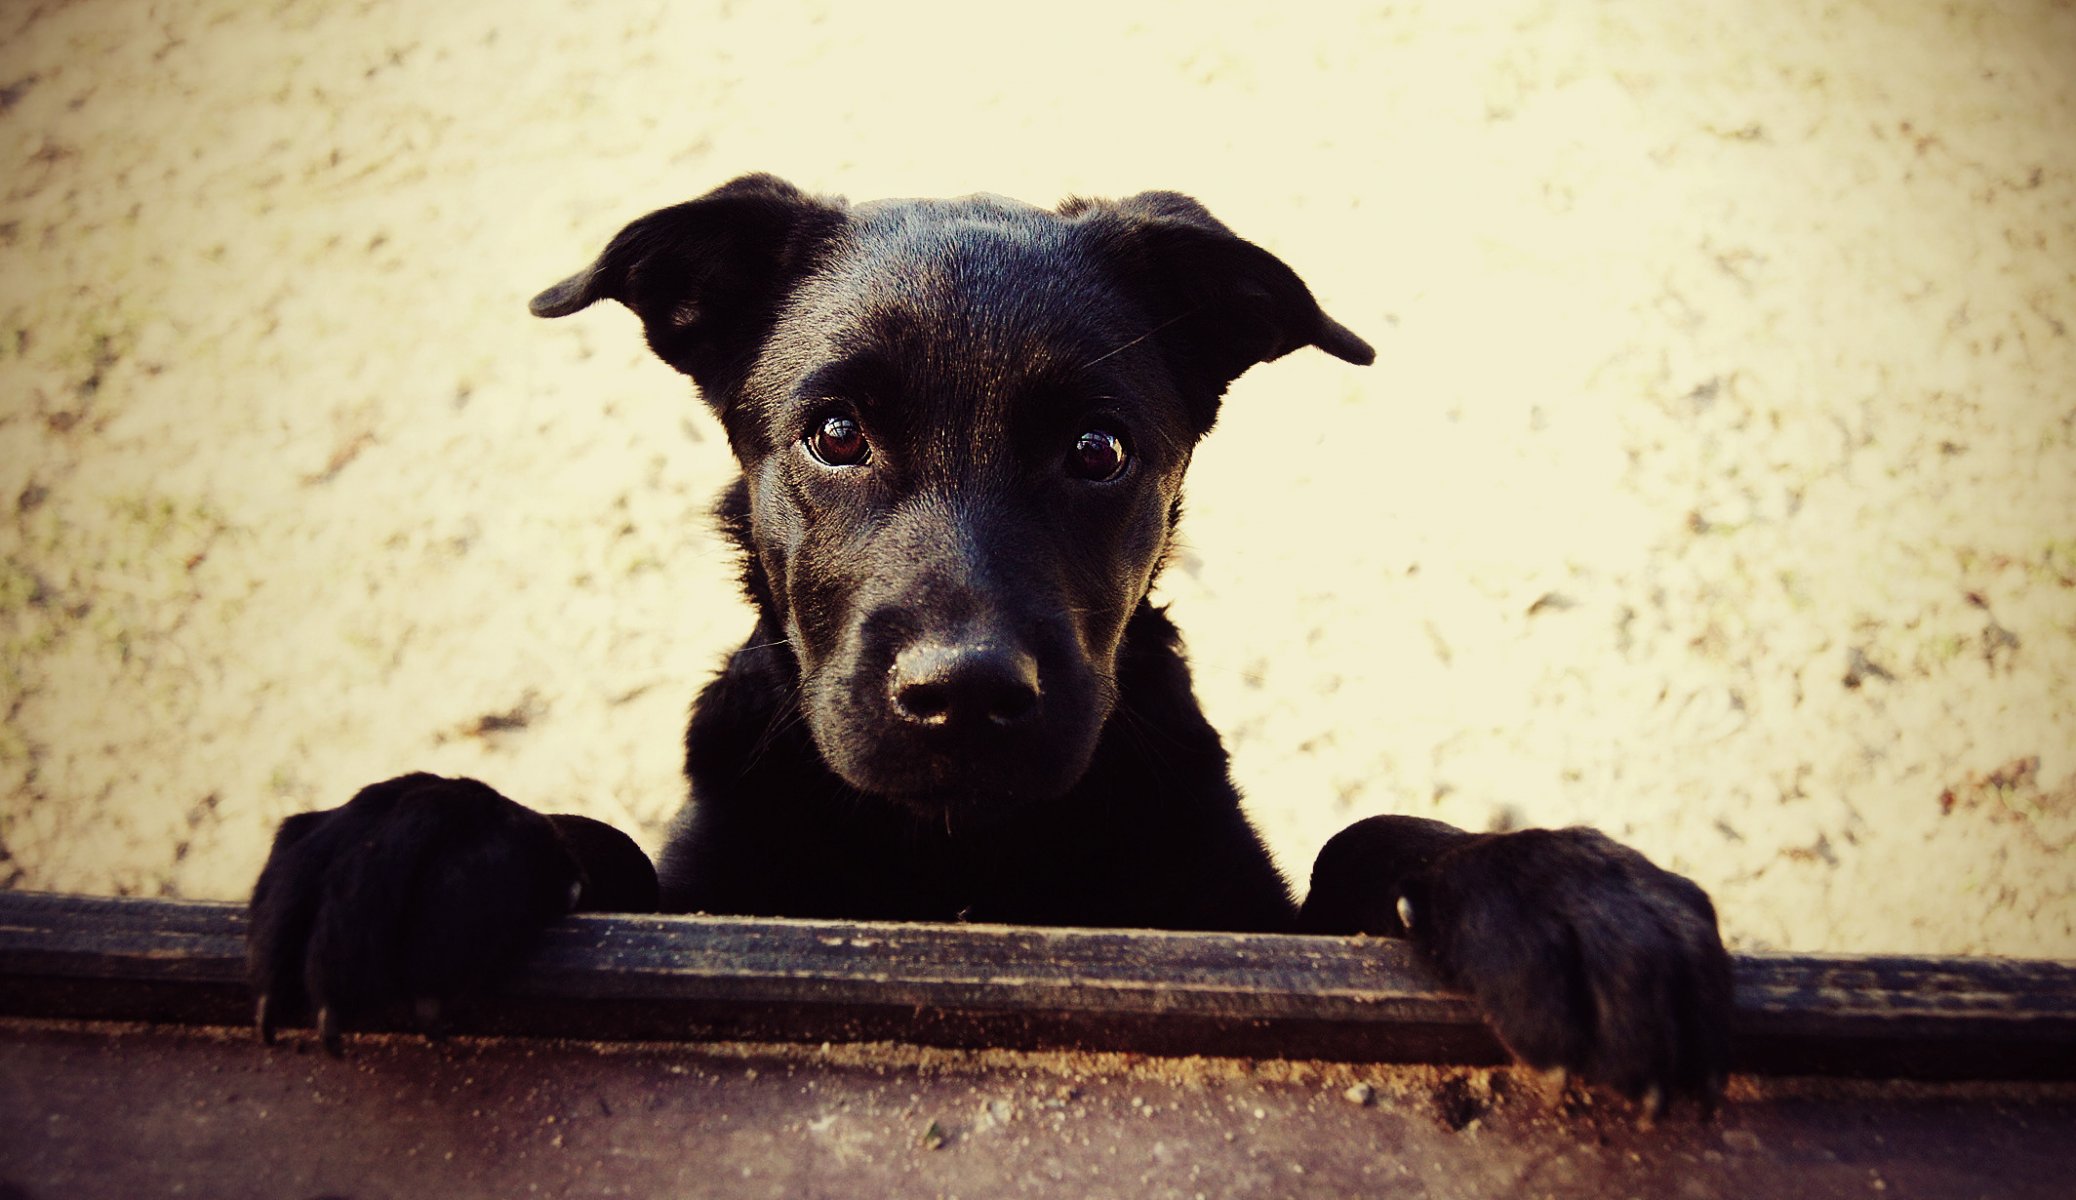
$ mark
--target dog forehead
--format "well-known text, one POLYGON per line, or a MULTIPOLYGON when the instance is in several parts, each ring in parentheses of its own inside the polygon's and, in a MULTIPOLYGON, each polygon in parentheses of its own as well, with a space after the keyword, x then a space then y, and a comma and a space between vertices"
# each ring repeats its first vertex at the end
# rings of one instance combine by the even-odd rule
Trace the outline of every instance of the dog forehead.
POLYGON ((854 226, 970 221, 1012 221, 1035 218, 1051 218, 1058 224, 1058 218, 1049 210, 1009 197, 988 193, 976 193, 961 197, 915 197, 874 200, 851 205, 849 211, 854 226))
POLYGON ((900 330, 920 320, 932 325, 932 337, 1017 341, 1078 331, 1092 334, 1096 322, 1113 318, 1118 302, 1110 276, 1088 250, 1078 226, 1052 212, 1006 198, 986 195, 949 200, 878 201, 855 208, 846 230, 799 296, 823 321, 849 321, 867 334, 874 319, 900 330))
POLYGON ((858 207, 784 305, 752 379, 753 408, 779 419, 790 400, 855 367, 887 384, 883 390, 957 405, 998 403, 1048 386, 1073 391, 1132 368, 1134 356, 1111 354, 1134 339, 1142 322, 1076 221, 999 196, 956 199, 881 201, 858 207))

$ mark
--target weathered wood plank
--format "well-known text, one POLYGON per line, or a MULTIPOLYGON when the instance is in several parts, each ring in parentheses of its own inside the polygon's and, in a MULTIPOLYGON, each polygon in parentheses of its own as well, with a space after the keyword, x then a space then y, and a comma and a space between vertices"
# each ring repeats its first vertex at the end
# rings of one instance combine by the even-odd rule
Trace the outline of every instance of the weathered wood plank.
MULTIPOLYGON (((467 1025, 485 1032, 573 1037, 817 1042, 878 1040, 1027 1049, 1059 1045, 1156 1053, 1480 1064, 1504 1058, 1470 1001, 1444 988, 1402 942, 1345 938, 640 916, 582 916, 558 924, 507 993, 484 1000, 467 1025)), ((1749 955, 1737 959, 1736 1061, 1739 1070, 1935 1078, 2076 1078, 2076 963, 1989 959, 1749 955)), ((241 905, 0 892, 0 1014, 235 1025, 248 1019, 241 905)))
POLYGON ((2065 1200, 2076 1169, 2076 1085, 2061 1083, 1934 1084, 1738 1077, 1727 1105, 1709 1122, 1681 1113, 1644 1130, 1629 1105, 1563 1100, 1511 1073, 1419 1065, 1275 1063, 1072 1053, 950 1053, 900 1046, 836 1048, 642 1043, 630 1046, 543 1039, 360 1037, 339 1062, 296 1040, 266 1051, 225 1029, 0 1020, 0 1194, 96 1200, 185 1195, 231 1200, 329 1196, 504 1200, 516 1196, 999 1196, 1154 1200, 1195 1195, 1457 1200, 1498 1196, 1806 1200, 1853 1196, 1946 1200, 2065 1200))

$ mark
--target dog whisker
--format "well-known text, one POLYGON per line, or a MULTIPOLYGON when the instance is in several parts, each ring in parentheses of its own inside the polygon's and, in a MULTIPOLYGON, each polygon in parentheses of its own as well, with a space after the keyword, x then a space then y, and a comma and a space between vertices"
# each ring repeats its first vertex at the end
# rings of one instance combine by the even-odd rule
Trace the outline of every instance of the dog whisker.
POLYGON ((798 701, 804 693, 803 683, 796 681, 779 704, 775 707, 762 732, 745 757, 738 778, 746 777, 785 733, 806 720, 798 701))
POLYGON ((771 641, 756 643, 749 643, 737 648, 737 652, 744 652, 792 645, 791 638, 779 638, 771 641))
POLYGON ((1205 306, 1200 304, 1156 325, 1147 331, 1079 366, 1076 371, 1084 371, 1142 343, 1187 318, 1195 315, 1205 306))

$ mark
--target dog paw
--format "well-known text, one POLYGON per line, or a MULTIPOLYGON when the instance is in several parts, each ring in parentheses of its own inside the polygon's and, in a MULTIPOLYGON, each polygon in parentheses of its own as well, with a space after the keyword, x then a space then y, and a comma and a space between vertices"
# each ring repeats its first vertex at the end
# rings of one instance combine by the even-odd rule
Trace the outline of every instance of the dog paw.
POLYGON ((582 879, 577 859, 551 820, 472 780, 413 774, 366 787, 340 808, 291 816, 280 828, 249 905, 248 969, 257 997, 256 1021, 261 1039, 271 1042, 276 1026, 312 1020, 327 1050, 338 1054, 342 1028, 396 1023, 436 1032, 454 1005, 483 989, 518 960, 544 925, 575 907, 582 879))
POLYGON ((1691 1098, 1710 1111, 1721 1095, 1727 1072, 1732 979, 1712 904, 1701 888, 1593 829, 1526 830, 1468 839, 1402 881, 1395 907, 1405 929, 1480 1004, 1502 1041, 1530 1067, 1565 1071, 1588 1083, 1606 1086, 1642 1104, 1647 1117, 1660 1116, 1674 1098, 1691 1098))

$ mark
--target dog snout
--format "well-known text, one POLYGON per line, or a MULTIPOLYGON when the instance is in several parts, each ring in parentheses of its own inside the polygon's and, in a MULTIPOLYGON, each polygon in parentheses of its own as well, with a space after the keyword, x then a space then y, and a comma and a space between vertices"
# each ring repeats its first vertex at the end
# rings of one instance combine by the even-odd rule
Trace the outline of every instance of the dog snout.
POLYGON ((1025 724, 1037 714, 1041 696, 1038 666, 1034 656, 1020 647, 1000 642, 956 643, 925 641, 906 646, 894 658, 888 684, 890 705, 898 718, 922 727, 981 732, 991 728, 1006 730, 1025 724))

